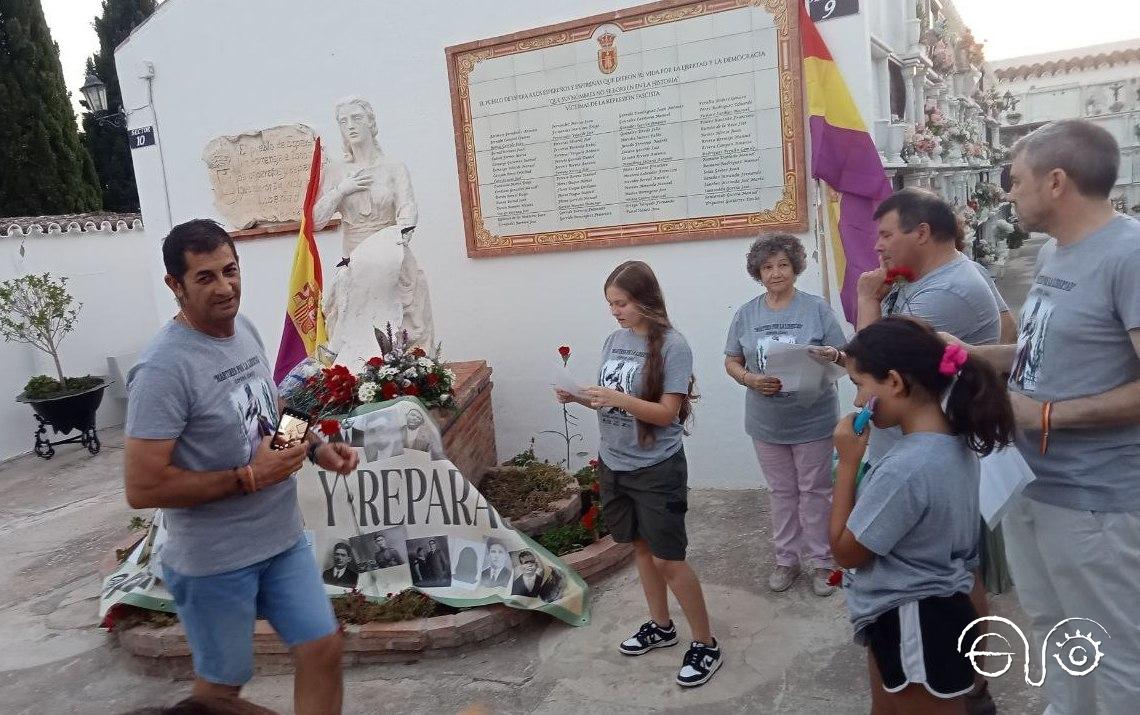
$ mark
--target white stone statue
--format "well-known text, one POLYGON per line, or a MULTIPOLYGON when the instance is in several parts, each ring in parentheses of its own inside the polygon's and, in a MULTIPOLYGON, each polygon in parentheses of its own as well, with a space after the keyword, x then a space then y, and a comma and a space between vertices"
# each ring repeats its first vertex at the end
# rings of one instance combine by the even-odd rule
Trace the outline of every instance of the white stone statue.
POLYGON ((434 329, 426 279, 408 246, 418 215, 408 170, 401 162, 384 155, 379 146, 374 112, 368 101, 354 95, 337 103, 336 114, 345 152, 345 164, 334 164, 322 177, 319 199, 314 206, 314 230, 320 230, 338 210, 342 219, 344 259, 326 290, 323 301, 329 340, 328 349, 337 355, 336 362, 354 370, 360 368, 362 362, 380 353, 373 328, 384 329, 389 322, 394 330, 407 330, 409 346, 419 346, 431 354, 435 346, 434 329))

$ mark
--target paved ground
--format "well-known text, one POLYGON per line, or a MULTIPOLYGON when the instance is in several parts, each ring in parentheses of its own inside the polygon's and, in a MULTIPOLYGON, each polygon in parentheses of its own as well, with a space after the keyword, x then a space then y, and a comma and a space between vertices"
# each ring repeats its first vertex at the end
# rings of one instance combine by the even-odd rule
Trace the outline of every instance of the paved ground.
MULTIPOLYGON (((452 713, 473 702, 485 702, 493 712, 549 714, 601 710, 614 715, 698 708, 710 713, 866 713, 869 705, 863 650, 851 644, 841 596, 817 599, 802 580, 790 593, 772 594, 763 586, 772 558, 765 491, 695 491, 691 508, 692 561, 705 582, 716 631, 726 651, 726 665, 710 685, 694 691, 682 691, 671 682, 681 656, 680 648, 628 660, 615 652, 616 642, 644 619, 644 606, 634 570, 628 566, 594 590, 594 621, 580 630, 554 622, 540 622, 507 641, 450 658, 410 664, 361 667, 346 672, 346 712, 452 713)), ((95 625, 98 582, 93 566, 123 532, 133 512, 125 505, 121 485, 122 436, 116 431, 105 432, 103 453, 95 457, 66 446, 49 463, 29 456, 0 465, 0 687, 0 711, 13 714, 120 713, 138 707, 176 702, 188 692, 188 683, 141 675, 135 662, 95 625)), ((1040 713, 1044 707, 1039 690, 1025 686, 1016 667, 992 684, 1002 714, 1040 713)), ((999 286, 1015 312, 1023 303, 1040 238, 1013 252, 999 286)), ((251 699, 283 712, 291 711, 291 677, 257 677, 246 692, 251 699)), ((994 612, 1025 625, 1013 593, 993 598, 994 612)))
MULTIPOLYGON (((683 691, 671 682, 682 655, 680 647, 629 660, 615 652, 616 642, 639 624, 645 613, 635 571, 629 566, 594 590, 594 621, 581 630, 544 620, 506 641, 452 658, 354 668, 347 672, 346 712, 453 713, 476 700, 486 703, 496 714, 606 712, 614 715, 678 710, 698 706, 711 713, 866 713, 869 705, 863 652, 851 643, 841 595, 821 600, 801 581, 787 594, 770 594, 763 585, 771 562, 766 492, 696 491, 692 500, 692 561, 705 582, 715 627, 726 651, 726 665, 710 685, 694 691, 683 691)), ((107 430, 103 454, 93 457, 66 447, 49 463, 30 456, 0 465, 0 685, 0 711, 13 714, 120 713, 142 706, 175 702, 188 692, 188 683, 141 675, 132 658, 95 624, 97 582, 92 566, 124 529, 131 515, 121 493, 121 434, 107 430)), ((1003 713, 1040 713, 1040 692, 1023 684, 1017 666, 993 685, 1003 713)), ((246 692, 250 698, 282 712, 290 712, 291 677, 257 677, 246 692)), ((1023 622, 1012 593, 993 599, 996 612, 1023 622)))

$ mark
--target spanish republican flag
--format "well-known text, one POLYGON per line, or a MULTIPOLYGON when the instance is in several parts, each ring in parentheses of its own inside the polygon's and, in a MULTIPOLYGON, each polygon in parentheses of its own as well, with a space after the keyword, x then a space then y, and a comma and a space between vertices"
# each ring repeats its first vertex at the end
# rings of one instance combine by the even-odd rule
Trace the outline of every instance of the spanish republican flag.
POLYGON ((832 190, 827 192, 833 254, 841 284, 841 300, 845 315, 853 325, 856 321, 856 282, 862 273, 880 265, 874 250, 877 231, 872 215, 877 205, 894 191, 887 178, 877 150, 835 62, 808 13, 805 3, 800 2, 800 29, 804 60, 804 76, 807 94, 812 157, 812 176, 825 182, 832 190))
POLYGON ((307 357, 314 356, 317 346, 328 342, 323 312, 321 307, 323 282, 320 258, 313 234, 313 210, 320 182, 321 144, 319 136, 315 142, 290 280, 284 326, 274 371, 274 381, 279 384, 288 372, 307 357))

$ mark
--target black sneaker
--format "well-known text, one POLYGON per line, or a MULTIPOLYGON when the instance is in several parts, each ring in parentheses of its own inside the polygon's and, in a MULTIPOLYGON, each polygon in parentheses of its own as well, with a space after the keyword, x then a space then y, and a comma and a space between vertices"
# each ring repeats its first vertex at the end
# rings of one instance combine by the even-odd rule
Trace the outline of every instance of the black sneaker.
POLYGON ((694 640, 684 657, 682 666, 675 681, 680 685, 686 687, 694 687, 702 685, 710 679, 720 666, 722 661, 719 645, 714 637, 712 646, 694 640))
POLYGON ((636 633, 619 645, 620 652, 626 655, 637 656, 656 648, 671 646, 678 642, 676 630, 672 620, 664 629, 652 620, 643 624, 636 633))

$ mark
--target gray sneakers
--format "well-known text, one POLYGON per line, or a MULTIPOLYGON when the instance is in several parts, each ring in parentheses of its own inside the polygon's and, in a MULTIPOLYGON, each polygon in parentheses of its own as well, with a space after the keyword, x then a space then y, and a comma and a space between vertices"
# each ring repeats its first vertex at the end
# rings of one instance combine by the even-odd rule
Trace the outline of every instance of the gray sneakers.
POLYGON ((772 570, 769 579, 769 588, 775 592, 783 592, 792 586, 800 572, 799 566, 778 565, 772 570))

